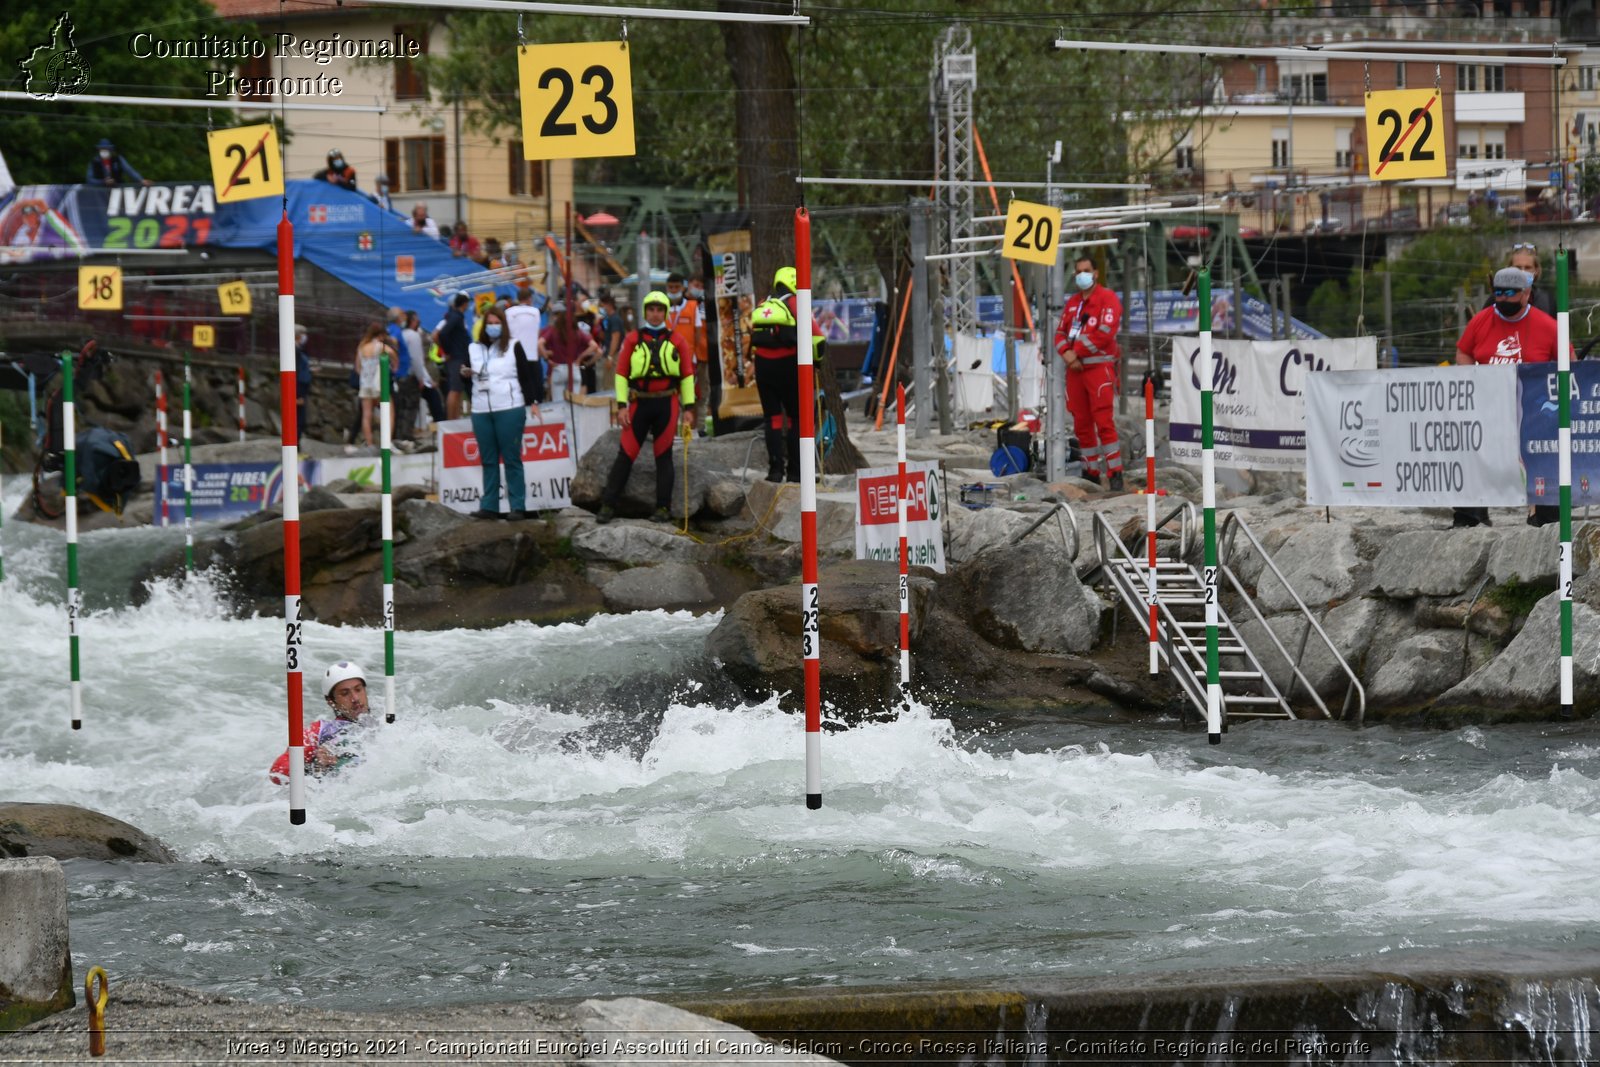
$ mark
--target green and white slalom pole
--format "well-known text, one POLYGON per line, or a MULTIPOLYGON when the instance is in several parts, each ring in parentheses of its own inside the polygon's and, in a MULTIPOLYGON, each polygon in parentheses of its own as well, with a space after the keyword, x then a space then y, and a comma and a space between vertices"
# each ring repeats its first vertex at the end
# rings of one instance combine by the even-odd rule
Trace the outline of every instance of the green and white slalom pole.
POLYGON ((1560 717, 1568 720, 1574 716, 1573 656, 1573 574, 1571 466, 1571 395, 1570 334, 1568 256, 1565 248, 1559 248, 1557 263, 1558 459, 1560 526, 1559 576, 1560 590, 1560 653, 1559 676, 1560 717))
POLYGON ((392 441, 391 408, 391 379, 386 358, 380 372, 381 520, 383 566, 383 615, 385 658, 384 694, 385 698, 385 723, 395 722, 395 656, 394 652, 395 622, 391 459, 392 441))
POLYGON ((1220 679, 1219 636, 1219 575, 1216 518, 1213 401, 1214 371, 1211 306, 1211 281, 1208 267, 1201 267, 1198 276, 1198 290, 1200 325, 1199 340, 1201 407, 1204 562, 1203 572, 1206 636, 1206 708, 1208 739, 1211 744, 1220 744, 1222 729, 1222 697, 1220 679))
POLYGON ((194 570, 193 499, 192 429, 191 384, 190 357, 186 351, 184 361, 184 375, 182 425, 183 438, 185 505, 184 510, 185 556, 186 572, 192 574, 194 570))
POLYGON ((81 592, 79 587, 75 428, 74 373, 72 353, 64 351, 61 355, 63 378, 63 432, 64 464, 63 485, 67 550, 67 605, 70 667, 69 700, 71 729, 78 730, 82 728, 82 697, 78 624, 81 616, 81 592))

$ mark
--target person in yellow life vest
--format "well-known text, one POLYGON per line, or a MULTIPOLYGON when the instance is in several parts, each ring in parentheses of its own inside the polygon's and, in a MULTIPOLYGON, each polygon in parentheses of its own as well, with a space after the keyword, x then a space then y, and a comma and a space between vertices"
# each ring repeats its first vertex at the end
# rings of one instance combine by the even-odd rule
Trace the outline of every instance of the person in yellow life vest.
POLYGON ((650 519, 660 522, 669 521, 674 475, 671 453, 675 433, 693 424, 695 362, 692 350, 682 336, 666 325, 671 302, 666 294, 654 290, 643 301, 644 323, 626 335, 620 348, 615 377, 618 418, 622 430, 619 450, 603 490, 596 521, 607 524, 615 515, 615 507, 646 437, 652 435, 656 469, 656 508, 650 519))
POLYGON ((703 428, 709 391, 707 374, 708 362, 707 335, 703 286, 698 290, 688 286, 682 274, 674 272, 667 278, 666 289, 670 304, 667 320, 668 327, 683 337, 690 347, 694 356, 696 368, 696 418, 703 428))
MULTIPOLYGON (((797 483, 801 480, 799 422, 802 400, 799 389, 796 304, 797 278, 795 267, 782 267, 776 272, 771 296, 754 310, 751 317, 751 345, 755 366, 755 380, 766 426, 765 439, 769 461, 768 481, 777 482, 788 481, 797 483)), ((825 342, 814 318, 811 324, 814 360, 820 360, 824 354, 825 342)), ((812 402, 815 398, 804 398, 804 402, 812 402)))

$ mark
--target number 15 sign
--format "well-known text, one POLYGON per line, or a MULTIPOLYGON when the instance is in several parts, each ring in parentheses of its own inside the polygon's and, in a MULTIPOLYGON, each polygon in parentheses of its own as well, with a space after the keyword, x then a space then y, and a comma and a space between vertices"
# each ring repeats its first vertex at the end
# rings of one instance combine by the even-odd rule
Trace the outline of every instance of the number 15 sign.
POLYGON ((601 42, 527 46, 518 49, 519 82, 525 160, 536 160, 635 155, 635 144, 630 61, 625 42, 601 42))
POLYGON ((1447 173, 1447 157, 1442 148, 1444 137, 1443 99, 1437 89, 1367 92, 1365 109, 1369 175, 1374 180, 1398 180, 1445 177, 1447 173))

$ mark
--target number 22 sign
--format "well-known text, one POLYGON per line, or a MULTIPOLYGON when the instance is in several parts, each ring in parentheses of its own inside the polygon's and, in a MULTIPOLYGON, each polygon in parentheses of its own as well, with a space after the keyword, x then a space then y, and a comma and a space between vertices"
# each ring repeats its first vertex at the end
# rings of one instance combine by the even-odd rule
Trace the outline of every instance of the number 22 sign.
POLYGON ((1446 177, 1447 157, 1442 148, 1444 137, 1444 109, 1438 89, 1372 91, 1366 94, 1365 110, 1369 176, 1374 180, 1399 180, 1446 177))
POLYGON ((525 160, 537 160, 635 155, 635 144, 630 59, 625 42, 601 42, 526 46, 518 49, 519 82, 525 160))

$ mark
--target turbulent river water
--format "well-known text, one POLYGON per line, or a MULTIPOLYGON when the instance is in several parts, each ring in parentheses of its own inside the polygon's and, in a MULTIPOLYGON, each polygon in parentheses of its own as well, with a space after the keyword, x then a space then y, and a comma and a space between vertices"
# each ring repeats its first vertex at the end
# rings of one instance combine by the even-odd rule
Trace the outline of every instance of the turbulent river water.
MULTIPOLYGON (((1513 952, 1587 953, 1600 947, 1591 894, 1600 877, 1600 729, 1588 723, 1433 732, 1301 723, 1242 724, 1217 747, 1171 723, 1115 727, 1047 715, 950 715, 926 709, 824 736, 824 809, 804 808, 801 722, 769 703, 742 705, 690 680, 707 674, 699 649, 715 618, 659 613, 597 617, 587 624, 399 634, 399 722, 365 733, 366 762, 308 788, 309 823, 295 828, 264 770, 285 743, 281 621, 225 617, 209 580, 161 586, 146 606, 126 607, 128 581, 140 562, 182 538, 173 531, 124 530, 83 537, 85 728, 68 730, 62 535, 8 520, 0 601, 0 800, 73 803, 108 812, 166 840, 181 857, 175 865, 67 863, 74 962, 252 998, 366 1006, 609 994, 681 994, 841 985, 1110 975, 1267 964, 1374 963, 1406 952, 1463 951, 1488 963, 1513 952)), ((382 674, 381 631, 306 625, 312 679, 332 659, 351 655, 382 674)))

